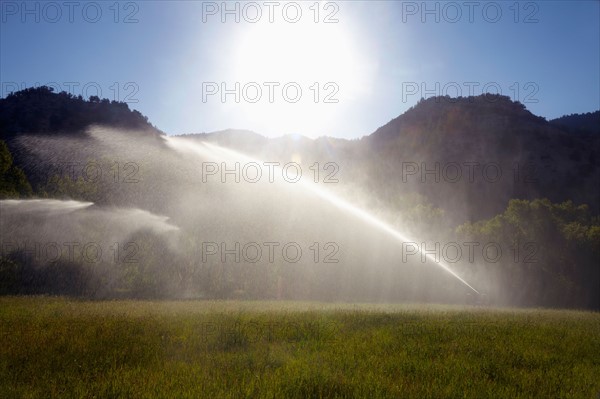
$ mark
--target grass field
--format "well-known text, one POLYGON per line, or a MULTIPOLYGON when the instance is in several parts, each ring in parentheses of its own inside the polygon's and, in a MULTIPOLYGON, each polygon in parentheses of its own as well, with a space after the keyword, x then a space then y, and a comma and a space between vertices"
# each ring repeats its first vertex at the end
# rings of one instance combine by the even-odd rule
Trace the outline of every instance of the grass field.
POLYGON ((0 298, 0 397, 73 397, 122 398, 139 397, 239 398, 250 397, 281 398, 355 397, 374 398, 473 397, 596 398, 600 389, 600 314, 570 311, 494 309, 441 306, 400 305, 364 305, 276 302, 190 301, 172 302, 122 301, 92 302, 43 297, 0 298))

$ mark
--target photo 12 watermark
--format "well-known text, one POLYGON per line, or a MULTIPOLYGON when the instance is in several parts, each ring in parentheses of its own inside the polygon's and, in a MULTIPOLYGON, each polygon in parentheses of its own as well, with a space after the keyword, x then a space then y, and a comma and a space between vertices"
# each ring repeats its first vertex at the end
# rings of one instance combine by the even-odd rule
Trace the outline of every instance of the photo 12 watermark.
POLYGON ((77 23, 82 22, 94 24, 105 21, 115 23, 132 24, 139 23, 140 9, 140 2, 124 1, 102 1, 98 2, 90 1, 2 1, 0 4, 1 20, 3 24, 10 23, 48 23, 52 24, 59 23, 77 23))
POLYGON ((80 97, 85 100, 92 99, 103 99, 107 93, 109 100, 117 102, 132 103, 138 103, 139 85, 135 82, 131 81, 125 82, 112 82, 107 85, 103 85, 97 82, 92 81, 86 82, 68 81, 62 82, 49 82, 44 84, 27 82, 3 81, 0 85, 0 97, 5 97, 13 93, 29 88, 49 87, 55 93, 65 92, 76 97, 80 97))
POLYGON ((340 251, 340 247, 338 243, 334 241, 324 242, 313 242, 309 244, 301 244, 295 241, 289 241, 285 242, 275 241, 258 242, 254 241, 248 242, 214 242, 206 241, 200 243, 202 263, 227 263, 234 264, 247 263, 254 264, 258 263, 281 264, 293 264, 298 263, 303 260, 317 264, 324 263, 339 263, 338 255, 340 251))
POLYGON ((519 82, 514 82, 509 85, 503 87, 500 83, 492 81, 488 82, 467 81, 463 82, 402 82, 401 89, 403 103, 412 102, 419 98, 427 99, 435 96, 437 102, 448 102, 453 103, 458 101, 458 97, 470 97, 483 95, 486 100, 490 102, 495 102, 499 100, 497 96, 507 95, 514 101, 518 101, 525 104, 539 103, 537 96, 540 90, 539 85, 535 82, 531 81, 523 83, 519 82))
POLYGON ((60 178, 68 178, 74 181, 81 179, 85 182, 94 183, 98 183, 103 182, 117 184, 132 184, 140 182, 139 172, 140 168, 137 162, 110 161, 100 162, 91 161, 87 162, 63 162, 50 164, 45 167, 45 172, 48 177, 57 176, 60 178))
POLYGON ((402 23, 418 22, 423 23, 446 23, 450 24, 461 23, 486 23, 495 24, 504 21, 510 21, 516 24, 535 24, 540 22, 540 6, 538 2, 526 1, 504 1, 500 2, 486 1, 463 1, 459 2, 453 1, 400 1, 402 23))
POLYGON ((316 23, 339 23, 339 12, 340 8, 338 2, 326 1, 303 1, 299 2, 291 1, 266 1, 260 2, 250 1, 202 2, 202 3, 202 23, 212 22, 227 23, 240 23, 244 22, 253 24, 261 22, 275 23, 282 22, 294 24, 303 21, 310 21, 316 23))
POLYGON ((433 261, 437 263, 445 262, 451 264, 462 262, 473 264, 476 263, 497 263, 507 258, 515 264, 522 264, 537 263, 536 255, 539 251, 539 245, 535 242, 515 242, 507 248, 506 246, 496 242, 477 242, 473 241, 457 242, 411 242, 407 241, 402 243, 401 247, 402 255, 402 263, 415 262, 427 263, 433 261))
POLYGON ((51 241, 9 240, 2 242, 0 255, 5 257, 18 253, 24 255, 26 259, 33 262, 45 264, 59 262, 82 262, 87 264, 112 263, 116 264, 139 263, 139 245, 134 242, 129 242, 123 243, 115 242, 108 245, 93 241, 70 241, 66 242, 51 241))
POLYGON ((288 183, 297 183, 303 181, 315 183, 339 183, 338 174, 340 168, 338 164, 334 162, 315 162, 309 166, 303 169, 302 165, 296 162, 291 162, 283 163, 275 161, 269 161, 259 162, 252 161, 248 162, 203 162, 201 167, 202 175, 202 182, 207 183, 216 182, 225 184, 226 183, 277 183, 281 182, 288 183))
POLYGON ((283 103, 294 104, 299 102, 305 97, 315 103, 334 104, 339 102, 338 94, 340 90, 339 85, 335 82, 324 82, 326 83, 314 82, 309 85, 303 85, 297 82, 282 82, 271 81, 267 82, 202 82, 202 102, 206 104, 210 100, 225 103, 229 102, 238 103, 283 103))
POLYGON ((402 161, 401 166, 401 177, 402 183, 460 183, 464 182, 472 184, 481 183, 497 183, 508 179, 515 183, 536 183, 538 180, 539 169, 536 163, 532 162, 518 163, 513 163, 508 171, 502 164, 495 162, 461 161, 439 162, 426 162, 402 161))

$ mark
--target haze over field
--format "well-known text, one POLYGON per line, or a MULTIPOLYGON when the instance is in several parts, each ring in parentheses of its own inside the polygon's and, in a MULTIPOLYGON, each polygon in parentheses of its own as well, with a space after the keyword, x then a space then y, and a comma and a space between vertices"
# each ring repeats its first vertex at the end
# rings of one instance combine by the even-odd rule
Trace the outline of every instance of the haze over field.
POLYGON ((252 132, 230 130, 209 134, 168 137, 150 125, 139 113, 131 112, 125 104, 80 99, 42 87, 13 94, 2 101, 7 176, 15 169, 24 177, 12 188, 14 195, 43 198, 2 201, 2 238, 6 293, 58 293, 102 298, 113 297, 304 299, 356 301, 416 301, 533 306, 568 306, 597 308, 598 202, 596 160, 599 132, 585 128, 587 120, 599 114, 579 115, 568 127, 563 120, 547 122, 506 97, 490 95, 456 99, 441 96, 421 101, 402 115, 361 140, 322 138, 314 140, 293 136, 269 139, 252 132), (21 117, 34 105, 36 118, 21 117), (56 119, 54 109, 62 109, 62 119, 56 119), (114 122, 108 122, 117 110, 121 116, 114 122), (573 171, 581 171, 577 181, 572 181, 573 171), (86 125, 95 118, 100 124, 86 125))
POLYGON ((322 2, 310 3, 211 2, 89 3, 75 5, 7 2, 2 4, 0 132, 2 157, 2 292, 9 294, 53 293, 90 297, 301 299, 357 301, 410 301, 599 308, 599 172, 599 7, 597 2, 554 3, 322 2))

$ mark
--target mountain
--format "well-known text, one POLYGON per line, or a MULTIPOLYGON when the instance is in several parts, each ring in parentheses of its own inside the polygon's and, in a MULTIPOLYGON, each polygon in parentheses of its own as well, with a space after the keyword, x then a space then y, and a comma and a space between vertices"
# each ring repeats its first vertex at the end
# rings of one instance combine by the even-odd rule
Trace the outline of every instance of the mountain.
MULTIPOLYGON (((596 160, 600 154, 600 136, 592 128, 600 112, 567 116, 549 122, 527 110, 523 104, 511 101, 509 97, 496 95, 483 95, 474 97, 433 97, 422 101, 361 140, 348 140, 326 137, 313 140, 295 134, 270 139, 254 132, 230 129, 218 132, 184 135, 189 139, 209 142, 245 153, 266 161, 297 162, 306 170, 318 163, 318 168, 335 164, 338 184, 329 187, 350 187, 357 192, 367 193, 388 208, 397 209, 399 198, 409 193, 421 194, 433 205, 442 209, 458 223, 467 220, 473 221, 493 216, 503 211, 511 199, 549 198, 553 203, 568 200, 588 204, 595 213, 600 213, 600 195, 598 190, 600 173, 596 160)), ((41 87, 20 91, 0 100, 0 139, 6 141, 14 159, 14 165, 24 170, 34 188, 47 183, 47 159, 86 162, 102 154, 112 156, 111 152, 93 152, 101 146, 85 130, 91 126, 102 126, 125 131, 122 140, 144 140, 150 152, 164 148, 163 133, 148 122, 148 118, 122 103, 92 97, 87 101, 64 92, 55 94, 51 88, 41 87), (40 137, 59 139, 51 141, 56 148, 55 153, 43 155, 39 145, 40 137), (73 136, 92 140, 71 145, 73 136)), ((128 143, 110 150, 127 152, 128 143)))
POLYGON ((6 142, 14 161, 15 166, 23 170, 36 191, 40 191, 41 187, 46 184, 52 173, 70 163, 85 162, 95 159, 103 153, 99 149, 99 143, 89 135, 89 128, 96 126, 101 126, 119 129, 127 133, 122 138, 129 140, 149 140, 161 146, 163 133, 148 122, 148 118, 136 110, 131 110, 127 103, 114 101, 91 96, 88 101, 65 92, 55 93, 52 87, 41 86, 36 88, 30 88, 10 94, 5 98, 0 99, 0 140, 6 142))
MULTIPOLYGON (((108 259, 89 268, 99 285, 92 287, 82 274, 81 286, 94 295, 146 297, 189 295, 213 298, 270 298, 277 294, 280 278, 286 281, 286 297, 292 299, 462 302, 467 287, 420 256, 405 259, 404 244, 385 225, 429 248, 459 243, 496 244, 505 250, 499 263, 483 257, 452 263, 452 269, 486 293, 494 304, 600 308, 598 260, 600 239, 598 179, 599 135, 574 126, 567 127, 532 114, 523 105, 500 95, 460 98, 436 97, 423 100, 370 135, 354 140, 323 137, 314 140, 295 135, 271 138, 240 129, 175 137, 166 136, 128 105, 93 98, 88 101, 41 88, 22 91, 0 100, 0 136, 9 150, 0 144, 0 195, 44 198, 72 199, 95 205, 62 218, 31 217, 28 206, 55 206, 57 201, 3 201, 0 239, 70 242, 74 239, 138 245, 139 264, 125 265, 108 259), (243 262, 222 255, 203 262, 203 244, 226 243, 227 251, 239 243, 269 243, 298 244, 306 256, 298 263, 281 261, 243 262), (241 181, 235 174, 246 169, 248 156, 261 161, 299 164, 308 181, 315 181, 321 190, 283 180, 241 181), (138 224, 147 218, 174 227, 167 231, 138 224), (207 164, 229 175, 204 173, 207 164), (314 260, 335 253, 336 261, 329 263, 314 260)), ((50 277, 58 271, 81 270, 74 265, 37 264, 17 250, 0 259, 0 280, 13 281, 5 293, 60 293, 64 286, 73 286, 70 273, 57 286, 50 277)))
POLYGON ((583 132, 596 134, 600 134, 600 110, 594 112, 590 112, 583 114, 575 114, 567 115, 551 120, 550 122, 558 126, 565 127, 575 132, 583 132))
POLYGON ((493 95, 460 98, 436 97, 421 101, 415 106, 362 140, 371 153, 370 175, 381 175, 382 180, 395 185, 400 190, 408 185, 427 196, 435 204, 450 210, 465 210, 469 219, 474 220, 496 214, 503 209, 511 198, 529 199, 546 197, 557 203, 570 199, 576 202, 589 204, 598 212, 600 199, 598 188, 600 173, 596 160, 600 154, 600 136, 582 131, 578 134, 532 114, 521 103, 511 101, 509 97, 493 95), (438 183, 434 174, 425 171, 440 170, 438 183), (404 166, 406 182, 399 178, 404 166), (417 167, 419 173, 408 175, 417 167), (461 179, 455 177, 462 172, 461 179))
POLYGON ((269 139, 242 131, 233 130, 206 134, 185 136, 230 147, 264 160, 287 162, 299 158, 308 167, 316 161, 321 163, 332 162, 338 164, 341 181, 362 188, 393 208, 397 205, 398 198, 407 192, 416 192, 424 196, 433 204, 456 216, 456 220, 477 220, 495 215, 505 209, 510 199, 524 199, 547 198, 555 202, 569 200, 590 205, 595 213, 599 213, 600 195, 598 188, 600 173, 596 160, 600 154, 600 135, 578 129, 576 135, 571 129, 533 114, 521 103, 511 101, 509 97, 496 95, 482 95, 475 97, 434 97, 421 101, 401 115, 359 140, 347 140, 324 137, 314 140, 289 136, 269 139))
POLYGON ((144 116, 138 111, 130 110, 127 103, 98 98, 97 96, 91 96, 89 100, 85 100, 80 96, 74 96, 66 92, 55 93, 52 87, 43 86, 35 88, 30 88, 10 94, 5 98, 0 99, 0 139, 6 140, 19 134, 79 134, 91 125, 107 125, 120 128, 150 131, 155 134, 163 134, 148 122, 148 118, 144 116))

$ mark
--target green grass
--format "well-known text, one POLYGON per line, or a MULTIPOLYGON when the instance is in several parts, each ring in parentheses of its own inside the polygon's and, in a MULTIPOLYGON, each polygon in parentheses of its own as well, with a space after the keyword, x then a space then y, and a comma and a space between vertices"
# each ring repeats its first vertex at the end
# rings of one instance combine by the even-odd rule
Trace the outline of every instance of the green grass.
POLYGON ((600 314, 574 311, 492 309, 443 306, 392 305, 358 305, 276 302, 193 301, 171 302, 125 301, 92 302, 43 297, 0 298, 0 397, 84 397, 113 398, 149 397, 229 398, 260 397, 273 398, 348 397, 381 398, 415 397, 484 398, 488 397, 595 398, 600 390, 600 314))

